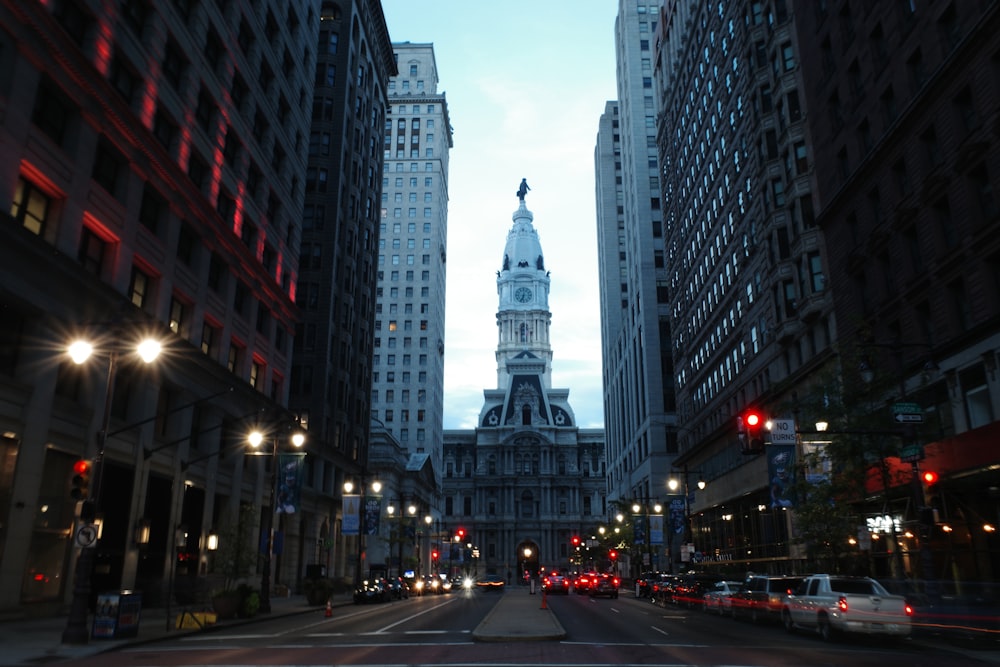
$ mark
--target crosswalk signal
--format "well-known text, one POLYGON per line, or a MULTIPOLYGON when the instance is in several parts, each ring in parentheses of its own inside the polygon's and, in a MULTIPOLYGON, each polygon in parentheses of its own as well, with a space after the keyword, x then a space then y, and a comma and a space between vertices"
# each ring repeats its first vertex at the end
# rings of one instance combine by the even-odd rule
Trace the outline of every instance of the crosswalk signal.
POLYGON ((71 484, 70 495, 73 500, 80 501, 88 499, 90 495, 89 488, 91 476, 92 466, 91 462, 87 460, 77 460, 73 466, 73 474, 71 478, 71 484))

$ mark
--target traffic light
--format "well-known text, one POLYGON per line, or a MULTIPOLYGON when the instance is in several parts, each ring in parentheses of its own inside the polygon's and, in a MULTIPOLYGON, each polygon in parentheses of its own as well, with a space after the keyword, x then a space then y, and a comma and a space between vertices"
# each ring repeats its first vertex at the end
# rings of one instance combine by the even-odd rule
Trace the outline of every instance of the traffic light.
POLYGON ((764 431, 765 419, 761 413, 754 409, 749 409, 738 417, 738 428, 741 451, 743 454, 750 455, 762 453, 764 450, 764 431))
POLYGON ((456 536, 458 537, 459 541, 464 541, 466 534, 465 528, 459 527, 456 532, 456 536))
POLYGON ((609 557, 612 562, 616 561, 618 557, 618 554, 616 550, 612 549, 610 550, 609 551, 609 557))
POLYGON ((432 561, 436 562, 439 558, 439 552, 436 550, 432 550, 431 555, 432 561))
POLYGON ((579 536, 575 535, 571 537, 571 543, 573 547, 577 548, 581 545, 581 540, 579 536))
POLYGON ((922 480, 927 487, 930 488, 939 481, 939 475, 936 471, 926 470, 921 473, 922 480))
POLYGON ((73 500, 80 501, 88 499, 90 495, 89 488, 91 476, 92 466, 91 462, 87 460, 77 460, 73 466, 73 474, 71 478, 71 484, 70 495, 73 500))

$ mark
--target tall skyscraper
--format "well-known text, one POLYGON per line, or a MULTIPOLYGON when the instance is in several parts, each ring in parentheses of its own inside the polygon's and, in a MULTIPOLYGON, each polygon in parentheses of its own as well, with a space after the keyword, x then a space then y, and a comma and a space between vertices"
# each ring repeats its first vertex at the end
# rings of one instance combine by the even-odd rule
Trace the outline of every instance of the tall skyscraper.
POLYGON ((660 182, 656 145, 656 95, 653 84, 654 52, 658 3, 621 0, 614 28, 618 79, 618 101, 608 104, 600 122, 595 158, 602 329, 602 353, 609 492, 611 499, 649 501, 665 494, 664 482, 677 451, 668 297, 659 186, 660 182))
MULTIPOLYGON (((268 458, 242 459, 251 426, 268 426, 276 439, 290 418, 285 412, 296 306, 302 201, 319 18, 312 2, 211 3, 89 2, 0 2, 5 47, 0 50, 2 197, 8 216, 0 244, 0 306, 3 310, 0 382, 5 397, 0 421, 0 541, 0 608, 59 609, 71 598, 77 529, 93 520, 86 512, 77 522, 70 492, 71 470, 79 459, 93 463, 92 485, 84 495, 95 502, 104 530, 92 548, 91 591, 140 588, 148 605, 160 604, 171 592, 192 592, 194 577, 210 570, 205 537, 245 502, 270 512, 268 458), (156 333, 164 351, 149 367, 137 362, 132 344, 140 333, 156 333), (80 367, 68 361, 64 348, 79 334, 94 341, 96 356, 80 367)), ((283 582, 306 557, 295 548, 285 553, 283 582)))
POLYGON ((452 146, 452 131, 445 94, 438 92, 439 77, 432 44, 403 42, 392 45, 398 72, 389 82, 389 114, 385 122, 384 165, 377 270, 371 415, 409 454, 426 454, 436 475, 441 475, 445 333, 445 291, 447 248, 449 152, 452 146))
MULTIPOLYGON (((355 0, 350 3, 323 2, 320 14, 315 85, 308 150, 302 230, 301 277, 296 299, 301 315, 296 337, 289 406, 309 429, 312 459, 308 464, 313 476, 305 492, 318 503, 330 507, 330 496, 340 496, 345 481, 363 488, 368 466, 372 344, 376 305, 376 272, 383 141, 388 114, 386 93, 390 77, 396 74, 390 39, 378 0, 355 0)), ((362 555, 354 543, 346 549, 336 533, 340 524, 334 517, 342 508, 337 507, 302 519, 307 544, 326 543, 319 557, 332 577, 355 573, 362 555)))

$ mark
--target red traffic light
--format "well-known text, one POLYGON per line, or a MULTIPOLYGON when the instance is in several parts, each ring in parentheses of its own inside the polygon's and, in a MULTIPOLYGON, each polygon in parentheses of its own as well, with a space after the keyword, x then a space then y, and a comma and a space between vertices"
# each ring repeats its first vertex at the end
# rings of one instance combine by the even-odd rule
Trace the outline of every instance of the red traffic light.
POLYGON ((617 560, 618 554, 616 550, 610 550, 609 553, 609 557, 611 561, 617 560))
POLYGON ((921 477, 924 483, 929 485, 937 483, 939 480, 939 474, 935 471, 927 470, 922 472, 921 477))
POLYGON ((456 534, 459 538, 460 539, 464 539, 466 533, 465 529, 461 527, 457 529, 456 534))
POLYGON ((581 542, 580 537, 574 535, 571 539, 571 545, 575 547, 580 546, 581 542))
POLYGON ((748 412, 745 416, 745 421, 748 427, 754 427, 760 424, 761 419, 760 415, 754 412, 748 412))
POLYGON ((73 475, 71 476, 70 495, 73 500, 80 501, 89 498, 90 494, 89 488, 91 475, 92 463, 88 460, 77 460, 73 465, 73 475))
POLYGON ((438 560, 439 556, 439 552, 435 550, 431 552, 432 561, 433 560, 438 560))

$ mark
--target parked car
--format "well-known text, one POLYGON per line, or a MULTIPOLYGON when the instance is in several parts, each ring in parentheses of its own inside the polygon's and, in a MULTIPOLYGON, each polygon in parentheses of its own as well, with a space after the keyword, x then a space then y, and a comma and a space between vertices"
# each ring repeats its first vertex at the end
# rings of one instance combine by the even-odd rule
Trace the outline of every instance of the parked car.
POLYGON ((660 574, 658 578, 651 580, 650 597, 651 601, 657 604, 665 604, 672 601, 674 587, 680 578, 676 576, 668 574, 660 574))
POLYGON ((852 577, 821 574, 806 577, 794 593, 786 597, 781 612, 781 619, 786 630, 790 633, 799 628, 814 629, 828 642, 841 633, 854 633, 900 637, 905 637, 910 634, 913 611, 903 596, 890 594, 879 582, 868 577, 852 577))
POLYGON ((634 580, 637 598, 651 598, 652 582, 660 577, 661 573, 659 572, 645 572, 637 576, 634 580))
POLYGON ((355 604, 359 604, 371 602, 383 602, 390 599, 390 592, 384 580, 379 578, 365 580, 354 590, 353 600, 355 604))
POLYGON ((476 588, 480 590, 503 592, 505 588, 505 583, 503 577, 497 574, 489 574, 476 580, 476 588))
POLYGON ((671 601, 675 604, 690 608, 699 607, 703 602, 704 594, 720 580, 719 574, 695 574, 680 575, 673 586, 671 601))
POLYGON ((571 583, 569 578, 563 573, 556 571, 552 571, 542 578, 542 591, 551 594, 568 594, 569 592, 571 583))
POLYGON ((591 580, 589 591, 590 597, 607 596, 611 598, 618 598, 619 594, 620 579, 610 574, 605 573, 594 576, 591 580))
POLYGON ((703 610, 707 613, 715 613, 719 615, 730 615, 732 610, 732 601, 731 596, 737 592, 742 585, 742 582, 736 581, 723 580, 715 583, 711 588, 704 593, 703 598, 703 610))
POLYGON ((739 590, 731 599, 733 617, 739 619, 748 619, 754 623, 761 621, 779 622, 785 597, 794 592, 802 582, 803 577, 756 575, 749 575, 739 590))

